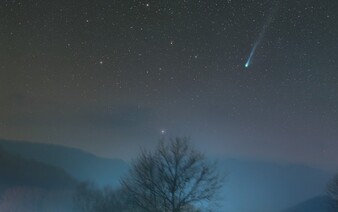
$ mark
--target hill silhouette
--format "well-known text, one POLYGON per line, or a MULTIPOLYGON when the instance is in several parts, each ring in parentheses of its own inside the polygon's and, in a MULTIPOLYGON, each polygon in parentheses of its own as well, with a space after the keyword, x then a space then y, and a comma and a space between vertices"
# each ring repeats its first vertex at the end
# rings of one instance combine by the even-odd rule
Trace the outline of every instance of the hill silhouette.
POLYGON ((0 165, 1 169, 0 176, 0 186, 2 191, 8 188, 13 187, 23 186, 36 187, 47 189, 68 189, 73 187, 76 185, 77 181, 68 174, 67 172, 60 168, 30 159, 26 159, 20 156, 14 155, 1 148, 0 149, 0 165))
POLYGON ((73 190, 77 184, 77 181, 61 168, 47 164, 31 159, 27 159, 17 155, 8 152, 2 148, 0 148, 0 165, 1 169, 0 176, 0 211, 17 212, 68 212, 72 211, 72 196, 73 190))
POLYGON ((99 185, 104 185, 108 184, 113 185, 118 185, 120 177, 124 175, 128 168, 128 164, 119 159, 110 159, 96 156, 79 149, 58 145, 40 143, 36 143, 24 141, 15 141, 0 139, 0 145, 7 151, 13 154, 19 155, 26 158, 31 159, 55 166, 62 168, 78 181, 93 181, 99 185))
POLYGON ((302 202, 298 204, 283 211, 281 212, 331 212, 333 211, 331 205, 332 204, 327 196, 318 196, 302 202))

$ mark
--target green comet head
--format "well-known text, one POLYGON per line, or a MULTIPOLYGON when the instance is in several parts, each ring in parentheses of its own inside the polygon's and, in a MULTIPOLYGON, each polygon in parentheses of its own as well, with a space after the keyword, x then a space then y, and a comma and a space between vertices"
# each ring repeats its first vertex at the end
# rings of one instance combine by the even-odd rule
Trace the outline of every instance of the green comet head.
POLYGON ((248 61, 245 65, 245 68, 248 68, 249 67, 249 63, 248 61))

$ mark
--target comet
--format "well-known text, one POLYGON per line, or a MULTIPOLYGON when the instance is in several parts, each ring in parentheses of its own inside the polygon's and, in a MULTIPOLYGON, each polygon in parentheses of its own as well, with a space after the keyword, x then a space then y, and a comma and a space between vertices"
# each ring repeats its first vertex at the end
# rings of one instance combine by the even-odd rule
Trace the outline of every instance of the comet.
POLYGON ((273 7, 266 21, 263 26, 261 31, 260 32, 258 37, 252 48, 248 58, 246 61, 245 66, 245 68, 249 68, 249 67, 251 64, 252 59, 258 47, 262 41, 265 35, 267 30, 273 21, 276 14, 278 10, 279 5, 279 1, 276 1, 276 3, 273 7))
POLYGON ((246 68, 248 68, 250 64, 250 58, 249 58, 245 65, 246 68))

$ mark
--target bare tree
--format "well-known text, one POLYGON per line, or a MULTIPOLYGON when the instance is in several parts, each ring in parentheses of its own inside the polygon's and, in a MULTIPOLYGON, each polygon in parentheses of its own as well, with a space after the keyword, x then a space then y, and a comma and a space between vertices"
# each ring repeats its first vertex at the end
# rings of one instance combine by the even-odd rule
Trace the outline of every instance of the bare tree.
POLYGON ((82 182, 84 183, 80 183, 77 187, 73 198, 74 202, 75 211, 84 212, 97 212, 96 208, 100 205, 102 204, 102 199, 103 199, 101 191, 92 183, 90 182, 82 182))
POLYGON ((187 138, 178 138, 172 139, 169 142, 161 141, 154 152, 142 151, 138 158, 133 162, 128 176, 122 180, 122 184, 126 190, 128 195, 134 204, 143 211, 155 212, 160 211, 176 212, 187 211, 198 211, 195 209, 203 205, 205 206, 213 200, 218 190, 222 187, 223 181, 223 177, 217 172, 216 165, 211 163, 206 159, 205 155, 197 151, 190 146, 187 138))
POLYGON ((125 192, 121 189, 114 189, 111 187, 107 186, 104 188, 99 188, 92 183, 88 182, 83 183, 79 184, 74 195, 74 206, 75 211, 82 212, 120 212, 135 211, 130 205, 127 201, 128 199, 125 192))
POLYGON ((327 190, 327 194, 329 198, 330 201, 329 201, 332 211, 338 211, 338 174, 333 177, 333 179, 328 183, 327 190))

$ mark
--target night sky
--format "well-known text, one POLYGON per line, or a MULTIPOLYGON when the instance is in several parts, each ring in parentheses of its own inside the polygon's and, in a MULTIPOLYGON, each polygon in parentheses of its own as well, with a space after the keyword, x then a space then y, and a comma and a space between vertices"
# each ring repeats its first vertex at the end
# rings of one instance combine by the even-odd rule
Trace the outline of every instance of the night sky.
POLYGON ((224 157, 251 158, 271 161, 304 163, 327 168, 338 166, 338 0, 332 0, 179 0, 82 0, 2 0, 0 6, 0 138, 59 144, 76 147, 103 156, 127 159, 134 157, 141 147, 153 147, 160 137, 190 136, 195 144, 209 154, 224 157), (257 42, 257 46, 247 69, 245 65, 257 42))

